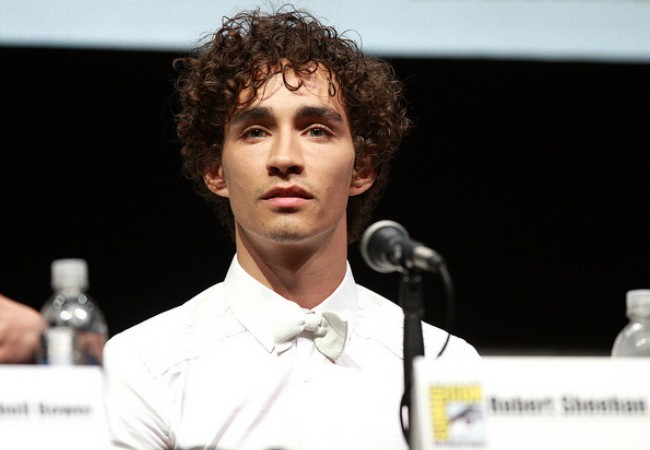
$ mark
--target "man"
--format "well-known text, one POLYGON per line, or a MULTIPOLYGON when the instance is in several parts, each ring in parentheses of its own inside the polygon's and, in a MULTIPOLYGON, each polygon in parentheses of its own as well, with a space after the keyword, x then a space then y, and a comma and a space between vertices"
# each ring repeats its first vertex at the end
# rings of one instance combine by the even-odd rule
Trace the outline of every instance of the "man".
POLYGON ((13 300, 0 294, 0 364, 9 363, 17 363, 22 364, 35 362, 38 345, 41 333, 45 326, 44 321, 39 312, 30 307, 13 300))
MULTIPOLYGON (((305 13, 285 10, 274 14, 247 11, 227 20, 211 41, 177 64, 184 70, 178 83, 182 106, 178 126, 186 172, 193 178, 200 192, 214 204, 234 234, 237 252, 224 282, 215 285, 183 305, 147 321, 113 338, 104 349, 109 385, 107 399, 112 436, 116 447, 151 449, 397 449, 406 447, 399 424, 399 405, 402 392, 402 312, 395 304, 355 284, 346 259, 348 242, 356 239, 386 179, 388 162, 409 125, 401 99, 401 87, 388 64, 362 54, 356 45, 305 13)), ((428 325, 424 327, 425 346, 430 354, 437 354, 447 340, 447 333, 428 325)), ((459 338, 451 338, 443 357, 477 357, 474 349, 459 338)))

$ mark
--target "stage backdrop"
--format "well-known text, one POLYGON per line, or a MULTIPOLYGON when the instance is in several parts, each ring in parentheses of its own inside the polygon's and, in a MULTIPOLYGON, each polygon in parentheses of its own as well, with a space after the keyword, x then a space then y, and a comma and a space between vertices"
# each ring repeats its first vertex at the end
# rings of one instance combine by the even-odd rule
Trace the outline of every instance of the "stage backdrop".
MULTIPOLYGON (((648 121, 650 66, 646 64, 547 62, 527 60, 481 59, 393 59, 397 72, 405 82, 416 126, 394 163, 391 185, 373 218, 400 221, 414 237, 444 254, 458 294, 456 331, 486 353, 608 353, 617 331, 624 325, 624 296, 627 289, 650 287, 650 135, 648 121)), ((0 292, 38 308, 49 294, 49 263, 57 257, 80 257, 89 260, 91 293, 105 311, 112 334, 180 303, 222 279, 234 253, 232 242, 180 173, 179 144, 175 138, 172 60, 182 53, 43 48, 0 47, 2 90, 0 172, 0 292)), ((360 259, 356 245, 350 248, 350 257, 358 282, 396 300, 398 276, 372 273, 360 259)), ((445 326, 446 312, 438 278, 426 275, 427 322, 445 326)))

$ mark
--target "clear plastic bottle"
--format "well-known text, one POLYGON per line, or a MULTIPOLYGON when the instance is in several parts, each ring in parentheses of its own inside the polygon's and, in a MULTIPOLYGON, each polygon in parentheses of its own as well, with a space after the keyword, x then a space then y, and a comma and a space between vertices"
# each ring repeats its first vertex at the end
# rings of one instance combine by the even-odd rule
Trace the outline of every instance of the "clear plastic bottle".
POLYGON ((612 357, 650 357, 650 290, 632 290, 627 293, 626 301, 627 315, 629 322, 618 335, 613 346, 612 353, 612 357))
POLYGON ((46 322, 47 326, 41 338, 41 343, 39 351, 39 360, 40 364, 61 365, 102 365, 103 348, 108 335, 108 328, 102 313, 92 300, 86 293, 88 286, 88 272, 86 260, 78 259, 62 259, 53 261, 51 268, 52 278, 51 282, 54 293, 41 309, 41 313, 46 322))

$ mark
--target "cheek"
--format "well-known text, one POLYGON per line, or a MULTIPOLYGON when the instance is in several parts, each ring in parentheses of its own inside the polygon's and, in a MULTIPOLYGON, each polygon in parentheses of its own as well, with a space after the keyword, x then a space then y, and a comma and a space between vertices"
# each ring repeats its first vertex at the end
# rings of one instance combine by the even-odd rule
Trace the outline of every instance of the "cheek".
POLYGON ((253 186, 248 179, 242 176, 235 176, 230 176, 229 183, 229 189, 231 204, 239 202, 246 198, 252 190, 253 186))
POLYGON ((230 189, 239 189, 249 184, 248 179, 254 178, 254 174, 250 173, 253 171, 254 165, 251 161, 246 160, 242 158, 235 159, 228 157, 224 157, 223 162, 224 178, 230 189))
POLYGON ((236 171, 228 170, 224 170, 224 180, 227 187, 229 201, 232 209, 235 213, 241 208, 237 206, 241 204, 242 200, 245 196, 245 187, 248 185, 247 180, 242 178, 241 174, 236 171))
POLYGON ((342 167, 329 176, 328 189, 328 193, 330 197, 338 202, 345 202, 349 196, 353 173, 352 169, 348 167, 342 167))

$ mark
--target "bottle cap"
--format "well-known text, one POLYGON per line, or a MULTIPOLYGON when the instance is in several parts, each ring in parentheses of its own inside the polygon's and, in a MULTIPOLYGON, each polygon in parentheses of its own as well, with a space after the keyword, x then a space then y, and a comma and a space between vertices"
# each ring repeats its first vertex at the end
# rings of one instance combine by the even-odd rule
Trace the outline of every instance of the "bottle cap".
POLYGON ((51 285, 54 290, 86 290, 88 287, 88 270, 86 261, 82 259, 60 259, 52 262, 51 269, 51 285))
POLYGON ((642 289, 640 290, 632 290, 627 292, 626 300, 627 312, 628 315, 632 314, 644 316, 650 316, 650 290, 646 289, 642 289))

